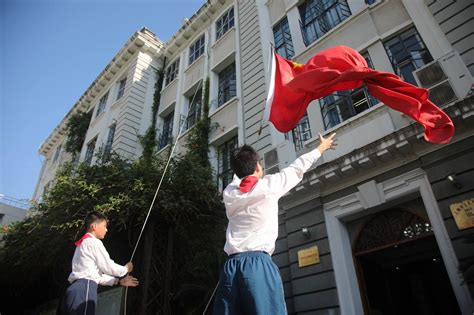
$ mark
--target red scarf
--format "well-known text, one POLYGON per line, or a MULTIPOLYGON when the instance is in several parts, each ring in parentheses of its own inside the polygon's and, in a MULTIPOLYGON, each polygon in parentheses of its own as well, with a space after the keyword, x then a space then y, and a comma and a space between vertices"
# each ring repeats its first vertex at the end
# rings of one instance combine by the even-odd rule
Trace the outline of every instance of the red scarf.
POLYGON ((93 237, 88 233, 87 233, 83 235, 79 240, 74 243, 76 246, 80 246, 82 243, 82 241, 88 238, 93 237))
POLYGON ((241 192, 246 193, 250 191, 256 184, 257 183, 259 178, 251 175, 243 178, 240 184, 239 189, 241 192))

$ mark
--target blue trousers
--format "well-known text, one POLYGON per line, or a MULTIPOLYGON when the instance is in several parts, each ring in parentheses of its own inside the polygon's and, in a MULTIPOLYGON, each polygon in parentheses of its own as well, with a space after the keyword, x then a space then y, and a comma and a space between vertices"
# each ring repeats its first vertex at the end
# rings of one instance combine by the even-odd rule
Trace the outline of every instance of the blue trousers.
POLYGON ((287 315, 282 282, 278 268, 267 253, 260 251, 247 252, 231 255, 225 263, 222 271, 214 305, 213 315, 235 315, 239 314, 258 315, 287 315))
POLYGON ((78 279, 71 284, 66 291, 65 295, 64 295, 61 307, 61 314, 74 315, 95 315, 97 300, 97 283, 91 280, 85 279, 78 279))

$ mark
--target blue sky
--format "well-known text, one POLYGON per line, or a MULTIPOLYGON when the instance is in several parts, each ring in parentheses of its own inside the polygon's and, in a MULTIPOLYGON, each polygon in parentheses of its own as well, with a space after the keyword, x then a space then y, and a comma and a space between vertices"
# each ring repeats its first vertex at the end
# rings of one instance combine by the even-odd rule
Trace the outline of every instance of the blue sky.
POLYGON ((154 32, 161 40, 166 41, 178 30, 183 19, 191 16, 201 7, 205 0, 135 0, 131 1, 117 0, 0 0, 0 194, 20 199, 32 197, 44 157, 38 155, 38 148, 82 94, 134 32, 145 26, 154 32))

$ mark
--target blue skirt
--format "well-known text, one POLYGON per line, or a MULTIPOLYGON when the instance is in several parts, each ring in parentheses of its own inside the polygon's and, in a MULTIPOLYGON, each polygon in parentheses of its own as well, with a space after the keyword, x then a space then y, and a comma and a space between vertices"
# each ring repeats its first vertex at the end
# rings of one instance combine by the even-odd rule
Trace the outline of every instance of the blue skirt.
POLYGON ((97 283, 91 280, 85 279, 78 279, 71 284, 66 291, 65 295, 63 298, 61 310, 61 314, 74 315, 95 315, 97 300, 97 283))
POLYGON ((269 254, 261 251, 253 251, 230 255, 224 266, 220 276, 220 280, 213 311, 213 315, 234 315, 238 314, 267 315, 286 315, 287 313, 282 282, 278 268, 272 260, 269 254))

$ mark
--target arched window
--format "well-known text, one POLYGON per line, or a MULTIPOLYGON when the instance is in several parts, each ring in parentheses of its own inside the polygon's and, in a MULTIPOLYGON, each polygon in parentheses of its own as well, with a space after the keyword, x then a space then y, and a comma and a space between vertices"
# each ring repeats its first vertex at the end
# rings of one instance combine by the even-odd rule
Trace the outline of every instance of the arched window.
POLYGON ((409 211, 401 209, 394 209, 379 213, 367 221, 365 225, 362 229, 355 243, 354 248, 355 253, 363 252, 377 248, 379 248, 402 242, 406 240, 424 235, 432 234, 432 227, 429 222, 417 215, 409 211))

